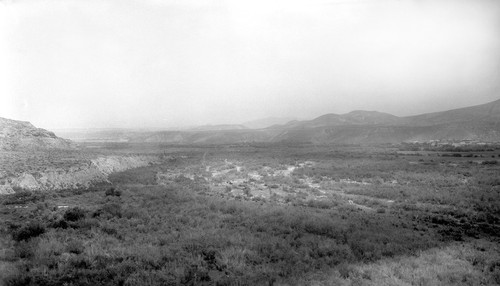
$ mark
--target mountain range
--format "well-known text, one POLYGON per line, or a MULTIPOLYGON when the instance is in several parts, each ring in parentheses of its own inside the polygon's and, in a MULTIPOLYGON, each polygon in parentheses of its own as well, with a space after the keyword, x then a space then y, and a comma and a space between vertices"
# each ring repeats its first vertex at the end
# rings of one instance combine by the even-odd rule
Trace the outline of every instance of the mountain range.
POLYGON ((370 143, 395 143, 413 141, 446 140, 461 140, 500 141, 500 99, 486 104, 439 112, 430 113, 413 116, 401 117, 375 111, 353 111, 349 113, 340 115, 336 114, 327 114, 311 120, 290 122, 281 126, 274 126, 271 128, 280 130, 272 141, 293 141, 298 142, 355 144, 370 143))
MULTIPOLYGON (((147 142, 152 143, 195 144, 221 144, 259 142, 285 142, 327 144, 365 144, 394 143, 437 140, 475 140, 487 142, 500 142, 500 99, 485 104, 439 112, 429 113, 419 115, 402 117, 376 111, 366 111, 358 110, 343 114, 326 114, 310 120, 292 120, 280 125, 275 122, 285 122, 285 118, 269 118, 239 125, 206 125, 186 130, 164 131, 130 130, 123 129, 117 130, 104 130, 67 133, 79 141, 147 142)), ((23 145, 52 147, 57 148, 68 148, 72 145, 66 140, 59 138, 52 132, 37 128, 27 122, 18 121, 0 118, 0 149, 8 150, 23 145)))
POLYGON ((231 129, 223 128, 209 130, 165 131, 135 134, 128 139, 135 142, 183 143, 208 143, 212 144, 223 143, 266 142, 287 142, 328 144, 332 143, 341 144, 366 144, 389 143, 412 142, 416 141, 423 142, 433 140, 476 140, 490 142, 500 142, 500 100, 484 104, 440 112, 423 114, 414 116, 399 117, 391 114, 374 111, 354 111, 344 114, 326 114, 310 120, 293 120, 283 124, 274 124, 266 128, 254 129, 240 127, 231 129))

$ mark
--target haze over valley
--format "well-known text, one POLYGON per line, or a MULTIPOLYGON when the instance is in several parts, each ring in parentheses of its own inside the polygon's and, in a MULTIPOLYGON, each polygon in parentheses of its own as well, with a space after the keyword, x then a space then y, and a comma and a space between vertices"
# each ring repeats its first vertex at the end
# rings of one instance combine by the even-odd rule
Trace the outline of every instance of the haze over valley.
POLYGON ((474 106, 451 110, 404 117, 400 117, 381 112, 356 110, 345 114, 325 114, 310 120, 292 120, 282 119, 262 120, 256 126, 252 123, 244 124, 207 125, 177 130, 135 130, 125 129, 95 130, 91 129, 77 130, 64 130, 57 132, 60 136, 79 141, 139 142, 174 143, 182 144, 197 143, 206 143, 215 144, 226 143, 278 142, 315 143, 326 144, 331 143, 350 144, 396 143, 417 141, 422 142, 434 140, 471 140, 487 142, 500 142, 500 99, 492 102, 474 106))
POLYGON ((500 285, 500 0, 271 0, 239 1, 211 0, 0 0, 0 286, 39 285, 61 286, 98 285, 251 285, 342 285, 349 286, 394 285, 500 285))

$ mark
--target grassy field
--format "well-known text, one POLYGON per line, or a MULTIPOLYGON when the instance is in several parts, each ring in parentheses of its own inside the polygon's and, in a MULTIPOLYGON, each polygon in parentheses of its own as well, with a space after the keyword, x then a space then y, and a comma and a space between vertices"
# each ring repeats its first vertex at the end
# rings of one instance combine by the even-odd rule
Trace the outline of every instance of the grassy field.
POLYGON ((489 149, 487 157, 471 157, 443 156, 443 152, 427 152, 423 155, 401 154, 395 148, 379 147, 284 145, 170 146, 131 146, 124 145, 102 148, 124 153, 139 152, 157 155, 162 163, 112 174, 108 183, 85 189, 42 193, 25 191, 1 197, 0 285, 500 285, 500 166, 492 156, 500 154, 489 149))

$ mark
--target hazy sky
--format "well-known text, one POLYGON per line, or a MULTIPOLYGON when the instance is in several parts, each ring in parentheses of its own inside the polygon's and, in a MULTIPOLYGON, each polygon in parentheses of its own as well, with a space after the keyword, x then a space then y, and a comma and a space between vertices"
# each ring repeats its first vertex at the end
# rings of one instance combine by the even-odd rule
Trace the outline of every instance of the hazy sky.
POLYGON ((311 118, 327 113, 344 113, 357 109, 382 111, 402 116, 480 104, 500 98, 500 0, 250 0, 246 1, 228 0, 0 0, 0 117, 31 121, 36 126, 50 129, 98 127, 163 127, 242 122, 269 116, 311 118))

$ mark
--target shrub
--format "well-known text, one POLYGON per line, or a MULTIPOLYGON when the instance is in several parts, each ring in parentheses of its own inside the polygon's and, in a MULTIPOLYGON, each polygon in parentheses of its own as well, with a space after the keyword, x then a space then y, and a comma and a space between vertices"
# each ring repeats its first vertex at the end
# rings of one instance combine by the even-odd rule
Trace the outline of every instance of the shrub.
POLYGON ((69 242, 66 248, 67 252, 76 254, 80 254, 84 251, 84 247, 83 243, 79 240, 73 240, 69 242))
POLYGON ((118 234, 117 230, 113 227, 109 226, 103 226, 101 229, 103 232, 109 235, 116 235, 118 234))
POLYGON ((46 195, 44 193, 28 191, 29 190, 23 190, 18 188, 14 188, 15 192, 17 193, 6 195, 4 195, 3 203, 4 205, 19 204, 35 203, 39 201, 43 201, 44 200, 46 195))
POLYGON ((16 245, 15 250, 15 256, 25 259, 31 258, 34 256, 35 252, 35 245, 32 243, 28 241, 21 241, 16 245))
POLYGON ((108 196, 118 196, 118 198, 122 194, 120 190, 117 190, 113 187, 111 187, 105 191, 105 195, 108 196))
POLYGON ((58 220, 50 224, 49 223, 49 227, 56 228, 60 228, 65 229, 69 227, 69 226, 66 220, 63 219, 59 219, 61 220, 58 220))
POLYGON ((33 237, 37 237, 45 232, 45 226, 38 222, 31 222, 31 223, 16 230, 14 232, 12 235, 14 240, 18 241, 27 240, 33 237))
POLYGON ((86 215, 86 211, 78 207, 77 207, 70 209, 65 212, 64 216, 63 216, 65 220, 70 221, 77 221, 85 217, 86 215))
POLYGON ((78 256, 72 257, 69 261, 68 265, 74 269, 76 268, 85 269, 90 269, 92 266, 91 262, 85 257, 80 255, 78 256))
POLYGON ((355 271, 354 267, 348 264, 344 263, 343 263, 339 265, 337 269, 338 270, 341 277, 345 279, 349 278, 354 271, 355 271))
POLYGON ((307 202, 307 206, 310 207, 314 208, 327 209, 332 208, 330 207, 337 205, 333 202, 317 200, 308 200, 307 202))

